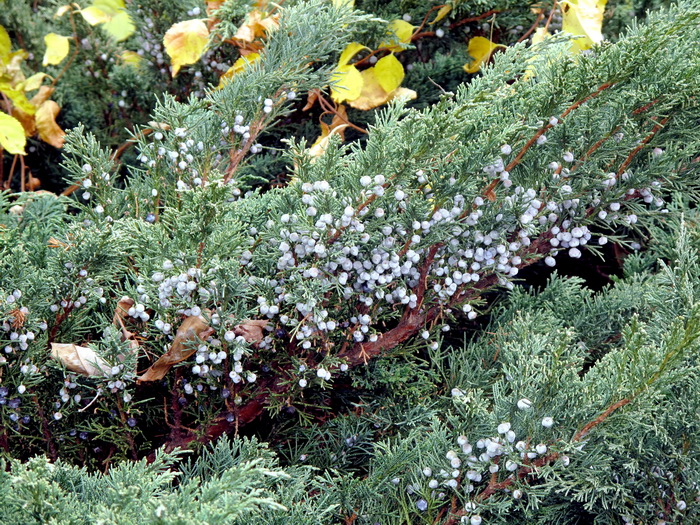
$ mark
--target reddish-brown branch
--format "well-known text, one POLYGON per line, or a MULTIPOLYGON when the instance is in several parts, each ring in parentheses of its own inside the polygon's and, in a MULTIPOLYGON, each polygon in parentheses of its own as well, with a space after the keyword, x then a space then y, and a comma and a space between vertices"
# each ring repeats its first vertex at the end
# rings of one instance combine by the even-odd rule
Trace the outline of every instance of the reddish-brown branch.
POLYGON ((522 42, 528 38, 536 29, 539 24, 543 19, 544 17, 544 13, 540 12, 537 16, 535 21, 526 33, 525 33, 519 38, 517 42, 522 42))
POLYGON ((37 396, 33 396, 33 401, 36 407, 37 413, 41 422, 44 440, 47 445, 49 456, 52 461, 56 461, 58 457, 54 441, 53 441, 49 427, 49 423, 46 417, 43 409, 39 400, 37 396))
POLYGON ((601 423, 606 419, 614 412, 620 408, 630 403, 632 399, 630 398, 624 398, 609 407, 595 419, 586 424, 582 429, 577 432, 573 438, 573 442, 579 441, 585 437, 592 429, 601 423))
POLYGON ((318 94, 318 100, 325 112, 329 113, 338 118, 350 127, 361 133, 366 134, 370 133, 362 127, 356 125, 348 120, 347 117, 338 112, 338 110, 336 106, 330 103, 324 98, 320 92, 318 94))
POLYGON ((502 11, 498 9, 492 9, 482 14, 472 17, 465 18, 453 23, 449 27, 449 29, 454 29, 462 25, 472 22, 478 21, 488 17, 492 15, 497 14, 502 11))
POLYGON ((545 31, 548 31, 548 28, 558 7, 558 2, 555 0, 555 1, 544 26, 545 31))
POLYGON ((631 163, 634 158, 646 145, 654 136, 658 131, 662 129, 670 117, 666 117, 660 121, 661 122, 656 123, 649 134, 640 142, 638 146, 633 149, 619 168, 617 174, 619 176, 624 172, 631 163))
MULTIPOLYGON (((560 454, 556 452, 552 452, 535 460, 528 464, 521 467, 517 472, 505 479, 499 482, 492 478, 487 485, 475 498, 476 501, 483 501, 494 494, 511 486, 516 482, 525 478, 534 472, 540 467, 550 464, 560 458, 560 454)), ((585 425, 581 430, 576 433, 572 439, 573 443, 581 440, 595 427, 607 419, 612 413, 631 402, 632 398, 624 398, 610 406, 596 418, 585 425)), ((447 523, 458 523, 458 519, 465 514, 465 510, 453 514, 447 523)))
POLYGON ((260 133, 262 132, 265 127, 266 120, 264 117, 260 117, 259 119, 253 122, 249 130, 250 136, 246 142, 242 145, 240 149, 236 150, 232 148, 230 156, 230 162, 224 178, 224 183, 227 183, 234 175, 239 165, 243 160, 260 133))

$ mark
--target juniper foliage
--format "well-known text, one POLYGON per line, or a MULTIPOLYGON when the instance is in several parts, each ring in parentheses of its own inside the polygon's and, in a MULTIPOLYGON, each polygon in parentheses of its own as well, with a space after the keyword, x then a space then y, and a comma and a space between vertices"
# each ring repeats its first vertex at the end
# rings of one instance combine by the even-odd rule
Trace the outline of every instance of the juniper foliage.
POLYGON ((322 1, 292 3, 283 10, 279 29, 268 37, 262 58, 221 87, 182 101, 166 94, 152 110, 159 127, 134 129, 136 163, 122 180, 118 160, 82 125, 68 134, 63 167, 77 190, 72 198, 35 194, 0 198, 1 433, 0 444, 10 459, 3 468, 1 518, 8 523, 132 523, 147 517, 155 523, 571 523, 587 520, 603 523, 697 520, 697 359, 700 330, 696 218, 698 154, 698 8, 689 3, 656 12, 612 43, 599 44, 590 54, 571 56, 569 37, 558 35, 536 46, 513 45, 479 76, 417 109, 400 100, 377 113, 366 137, 345 146, 335 139, 323 155, 312 159, 305 140, 291 137, 276 156, 291 169, 288 185, 260 188, 258 175, 266 166, 254 160, 269 130, 293 116, 301 95, 329 84, 340 51, 359 34, 372 35, 373 16, 322 1), (631 249, 647 243, 649 251, 628 258, 625 275, 595 295, 579 279, 553 276, 542 291, 517 286, 520 271, 581 257, 584 250, 603 256, 610 241, 631 249), (265 411, 274 417, 277 455, 255 441, 217 438, 243 430, 265 411), (64 357, 52 360, 49 348, 83 352, 83 375, 64 357), (202 453, 186 464, 173 451, 184 446, 202 453), (464 325, 473 326, 462 342, 449 334, 464 325), (333 403, 343 408, 328 422, 333 403))

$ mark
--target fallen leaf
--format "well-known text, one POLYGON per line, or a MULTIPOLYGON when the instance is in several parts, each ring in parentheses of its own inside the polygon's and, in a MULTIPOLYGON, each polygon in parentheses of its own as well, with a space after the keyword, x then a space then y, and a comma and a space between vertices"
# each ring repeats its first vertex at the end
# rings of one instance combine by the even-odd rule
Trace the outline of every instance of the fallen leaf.
POLYGON ((482 66, 490 57, 493 51, 499 48, 505 48, 504 45, 494 43, 487 38, 478 36, 470 39, 467 51, 473 60, 468 64, 466 64, 463 68, 466 72, 472 74, 478 72, 482 66))
POLYGON ((302 111, 307 111, 312 108, 318 99, 321 91, 317 88, 313 88, 308 92, 306 105, 302 109, 302 111))
POLYGON ((26 113, 17 108, 12 108, 11 115, 19 121, 23 126, 26 138, 35 135, 36 131, 36 126, 34 116, 26 113))
POLYGON ((263 13, 257 9, 249 12, 245 23, 239 27, 234 39, 246 42, 251 42, 259 37, 263 37, 279 27, 279 14, 263 17, 263 13))
POLYGON ((134 67, 138 67, 143 59, 139 54, 133 51, 127 51, 124 51, 120 54, 120 58, 123 64, 128 65, 134 67))
POLYGON ((452 9, 452 6, 448 5, 443 5, 438 11, 435 19, 430 23, 431 25, 437 23, 450 13, 452 9))
POLYGON ((87 23, 93 26, 104 23, 108 22, 110 20, 110 16, 105 12, 99 8, 93 5, 94 6, 89 6, 83 9, 81 9, 80 13, 87 23))
POLYGON ((269 323, 265 320, 248 320, 233 328, 234 333, 238 336, 242 336, 248 343, 256 343, 262 341, 264 337, 264 329, 269 323))
POLYGON ((33 91, 39 89, 45 77, 47 76, 46 73, 40 72, 31 76, 18 86, 25 92, 29 91, 33 91))
POLYGON ((607 0, 563 0, 560 4, 562 15, 562 31, 570 33, 574 35, 584 37, 576 39, 572 43, 572 51, 577 52, 588 49, 595 43, 603 41, 602 30, 603 15, 607 0))
POLYGON ((363 90, 363 76, 357 68, 353 65, 343 65, 336 68, 331 76, 331 97, 337 104, 346 101, 354 100, 360 96, 363 90))
POLYGON ((13 106, 30 115, 34 114, 36 110, 36 106, 28 100, 25 93, 22 89, 17 89, 5 82, 0 82, 0 92, 8 98, 12 102, 13 106))
POLYGON ((546 27, 541 27, 536 29, 531 38, 532 44, 536 44, 542 42, 547 38, 551 36, 549 32, 546 27))
POLYGON ((410 44, 415 28, 416 27, 403 20, 398 19, 390 22, 387 28, 387 33, 391 34, 392 36, 389 40, 382 42, 379 47, 388 49, 394 52, 401 52, 404 48, 399 44, 410 44))
POLYGON ((322 119, 320 122, 322 133, 310 148, 308 149, 307 154, 313 158, 318 158, 325 152, 329 144, 332 135, 337 134, 344 140, 344 132, 347 127, 349 127, 347 113, 344 106, 340 105, 329 126, 322 119))
POLYGON ((58 8, 54 16, 54 18, 59 18, 72 9, 72 5, 63 5, 58 8))
POLYGON ((133 299, 127 296, 123 296, 118 302, 113 316, 113 322, 114 326, 118 328, 123 329, 125 325, 124 324, 125 317, 128 316, 128 310, 136 303, 133 299))
POLYGON ((205 318, 201 316, 189 316, 183 321, 177 331, 169 350, 164 354, 143 373, 138 379, 139 382, 161 380, 172 367, 172 366, 183 361, 196 352, 196 347, 186 344, 198 338, 206 337, 207 333, 212 330, 205 318))
POLYGON ((27 188, 31 191, 36 192, 41 186, 41 182, 38 178, 34 177, 32 173, 30 171, 29 176, 27 183, 27 188))
POLYGON ((51 343, 51 357, 62 363, 68 370, 87 376, 101 376, 106 375, 110 372, 111 368, 104 360, 97 355, 93 349, 72 344, 51 343))
POLYGON ((207 0, 206 5, 207 3, 206 11, 208 16, 212 16, 215 12, 217 10, 225 3, 225 0, 207 0))
POLYGON ((103 30, 111 36, 118 42, 124 41, 134 34, 136 27, 127 11, 123 9, 123 11, 115 15, 107 22, 102 26, 103 30))
POLYGON ((60 111, 60 108, 56 102, 52 100, 47 100, 36 110, 35 119, 36 125, 39 136, 43 141, 57 148, 61 148, 65 140, 65 132, 60 128, 56 122, 56 117, 60 111))
POLYGON ((17 154, 26 155, 24 148, 26 143, 26 138, 24 129, 21 123, 13 117, 0 111, 0 146, 9 153, 14 155, 17 154))
POLYGON ((395 56, 394 54, 390 54, 378 60, 374 67, 376 77, 379 83, 386 92, 390 92, 399 87, 405 76, 404 67, 395 56))
POLYGON ((36 107, 41 106, 44 102, 50 98, 54 91, 54 88, 47 86, 40 86, 38 93, 33 96, 30 100, 31 104, 36 107))
POLYGON ((235 75, 243 71, 254 62, 260 58, 260 54, 255 52, 239 57, 236 61, 220 78, 217 89, 221 89, 226 82, 231 80, 235 75))
POLYGON ((124 0, 94 0, 92 5, 80 10, 81 16, 91 25, 102 25, 102 29, 109 35, 117 41, 122 41, 127 39, 135 32, 136 27, 126 9, 124 0))
POLYGON ((163 40, 166 51, 171 58, 173 71, 173 77, 175 77, 182 66, 196 63, 200 58, 206 46, 209 36, 209 31, 203 20, 199 19, 194 19, 181 22, 174 24, 166 33, 163 40))
POLYGON ((352 58, 359 52, 365 49, 370 49, 365 46, 356 42, 354 42, 347 45, 342 52, 339 58, 338 65, 341 66, 347 65, 352 58))
POLYGON ((415 91, 405 88, 398 88, 390 92, 386 92, 377 79, 374 68, 369 68, 362 72, 363 85, 361 95, 357 98, 348 102, 351 107, 362 110, 369 110, 389 102, 395 98, 400 97, 404 97, 410 100, 415 99, 417 95, 415 91))
POLYGON ((0 24, 0 62, 6 62, 8 57, 11 52, 12 46, 11 41, 9 35, 4 27, 0 24))
POLYGON ((42 62, 43 66, 60 64, 66 57, 70 51, 69 38, 55 33, 48 33, 44 38, 46 49, 42 62))

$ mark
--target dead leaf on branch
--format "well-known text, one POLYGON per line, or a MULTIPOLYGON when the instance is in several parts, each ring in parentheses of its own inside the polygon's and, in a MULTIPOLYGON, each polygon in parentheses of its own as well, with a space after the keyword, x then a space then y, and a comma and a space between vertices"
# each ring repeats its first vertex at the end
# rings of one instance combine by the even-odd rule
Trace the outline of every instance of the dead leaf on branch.
POLYGON ((330 142, 332 135, 337 134, 344 142, 344 133, 346 128, 350 126, 345 107, 339 104, 337 111, 332 120, 330 125, 326 124, 322 119, 320 122, 322 132, 319 137, 307 152, 311 157, 316 158, 322 155, 326 150, 330 142))
POLYGON ((138 351, 139 347, 139 343, 135 338, 135 334, 126 329, 125 324, 126 316, 128 316, 128 311, 135 303, 135 301, 129 297, 125 296, 118 301, 113 318, 113 323, 115 327, 121 330, 122 334, 122 339, 129 342, 130 347, 132 351, 138 351))
POLYGON ((51 343, 51 357, 62 363, 68 370, 87 376, 101 376, 106 375, 110 372, 111 368, 103 359, 99 357, 93 349, 72 344, 51 343))
POLYGON ((237 336, 241 336, 249 343, 257 343, 263 340, 264 336, 264 328, 268 325, 268 321, 264 320, 248 320, 239 325, 235 326, 233 330, 237 336))
POLYGON ((164 354, 138 378, 138 382, 150 381, 154 381, 162 379, 170 369, 174 365, 186 359, 197 351, 195 346, 187 344, 198 338, 202 339, 213 332, 205 318, 200 315, 198 316, 190 316, 185 319, 178 329, 169 350, 164 354))
MULTIPOLYGON (((204 339, 214 333, 214 329, 210 327, 208 322, 202 315, 187 317, 179 327, 169 350, 164 354, 138 378, 137 382, 154 381, 162 379, 172 367, 188 358, 196 352, 196 347, 190 343, 196 339, 204 339)), ((269 322, 265 320, 248 320, 234 327, 233 331, 236 335, 241 336, 249 343, 253 344, 261 341, 264 337, 264 328, 269 322)))
POLYGON ((60 110, 60 108, 56 102, 52 100, 47 100, 38 108, 35 117, 36 126, 40 138, 45 142, 57 148, 61 148, 65 140, 65 133, 58 125, 55 120, 60 110))
POLYGON ((263 17, 263 13, 258 10, 253 10, 248 14, 246 23, 240 26, 236 34, 233 38, 240 41, 249 43, 253 42, 256 38, 265 36, 279 27, 279 14, 263 17))

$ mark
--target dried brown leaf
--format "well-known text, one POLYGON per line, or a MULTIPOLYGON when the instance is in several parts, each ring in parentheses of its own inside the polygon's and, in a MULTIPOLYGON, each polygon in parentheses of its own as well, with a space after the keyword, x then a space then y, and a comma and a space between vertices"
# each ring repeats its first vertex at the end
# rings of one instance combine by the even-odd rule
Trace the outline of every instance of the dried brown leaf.
POLYGON ((264 320, 248 320, 239 325, 235 326, 233 330, 236 335, 244 337, 245 340, 250 343, 257 343, 263 340, 264 336, 264 328, 268 325, 268 321, 264 320))
POLYGON ((87 376, 102 376, 108 373, 111 367, 90 348, 71 344, 51 343, 51 357, 62 363, 68 370, 87 376))
POLYGON ((169 350, 164 354, 138 378, 138 382, 161 380, 172 367, 172 366, 186 359, 196 352, 196 348, 185 345, 196 338, 205 338, 212 330, 205 318, 201 316, 190 316, 185 319, 179 327, 169 350))

